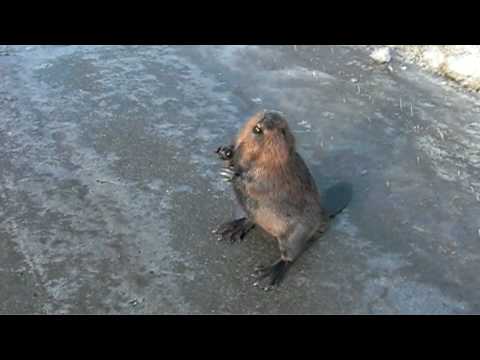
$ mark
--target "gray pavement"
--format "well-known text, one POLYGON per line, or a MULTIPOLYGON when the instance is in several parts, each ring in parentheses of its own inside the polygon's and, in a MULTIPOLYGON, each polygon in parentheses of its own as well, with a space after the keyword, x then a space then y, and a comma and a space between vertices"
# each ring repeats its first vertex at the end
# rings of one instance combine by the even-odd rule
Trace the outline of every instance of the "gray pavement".
POLYGON ((442 86, 440 80, 394 61, 390 66, 373 64, 364 47, 345 46, 0 46, 0 314, 9 314, 377 314, 453 314, 480 313, 480 97, 442 86), (230 187, 219 179, 220 164, 213 153, 217 146, 227 144, 246 118, 262 108, 277 109, 287 114, 300 150, 322 190, 342 179, 354 185, 354 201, 335 221, 329 232, 309 249, 291 269, 281 288, 269 293, 253 286, 252 270, 256 265, 269 263, 279 256, 276 244, 259 231, 253 231, 244 242, 232 245, 217 242, 211 231, 216 225, 231 218, 236 206, 230 187))

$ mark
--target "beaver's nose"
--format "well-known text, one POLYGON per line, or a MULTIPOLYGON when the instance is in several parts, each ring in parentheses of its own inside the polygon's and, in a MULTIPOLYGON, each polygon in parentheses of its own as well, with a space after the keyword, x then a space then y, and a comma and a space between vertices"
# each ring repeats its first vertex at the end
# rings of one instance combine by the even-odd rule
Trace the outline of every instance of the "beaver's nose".
POLYGON ((266 111, 262 120, 263 126, 267 128, 267 129, 271 129, 275 127, 279 124, 282 119, 282 117, 280 113, 275 111, 266 111))

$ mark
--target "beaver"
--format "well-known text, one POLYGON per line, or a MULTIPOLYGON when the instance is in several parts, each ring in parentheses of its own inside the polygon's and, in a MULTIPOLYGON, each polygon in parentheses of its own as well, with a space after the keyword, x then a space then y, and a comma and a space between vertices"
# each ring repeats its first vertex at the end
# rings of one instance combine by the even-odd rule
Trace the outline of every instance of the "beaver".
POLYGON ((222 224, 214 232, 219 234, 221 240, 229 240, 233 242, 243 239, 256 225, 278 241, 281 257, 272 264, 256 268, 255 275, 260 279, 270 276, 270 286, 279 285, 291 265, 303 252, 311 242, 326 231, 331 219, 343 210, 351 200, 352 190, 350 184, 339 183, 320 195, 315 182, 305 162, 296 150, 295 139, 284 115, 277 111, 264 110, 249 118, 239 132, 233 144, 219 147, 216 151, 220 159, 224 161, 224 166, 220 173, 225 180, 231 182, 237 199, 246 216, 222 224))

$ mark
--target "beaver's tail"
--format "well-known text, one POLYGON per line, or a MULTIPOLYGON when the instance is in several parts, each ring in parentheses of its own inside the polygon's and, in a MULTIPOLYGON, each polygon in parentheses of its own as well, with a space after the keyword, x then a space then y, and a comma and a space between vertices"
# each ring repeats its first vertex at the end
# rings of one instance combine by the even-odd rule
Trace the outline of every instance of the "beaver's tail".
POLYGON ((345 182, 341 182, 326 190, 323 195, 322 200, 322 205, 325 210, 327 214, 330 218, 334 218, 338 214, 349 204, 352 199, 353 192, 353 188, 351 184, 345 182))

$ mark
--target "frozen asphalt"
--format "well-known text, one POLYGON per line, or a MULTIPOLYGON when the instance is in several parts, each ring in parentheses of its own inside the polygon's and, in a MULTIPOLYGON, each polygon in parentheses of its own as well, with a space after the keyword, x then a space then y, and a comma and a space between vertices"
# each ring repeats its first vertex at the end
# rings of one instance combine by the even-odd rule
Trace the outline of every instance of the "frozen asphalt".
POLYGON ((0 46, 0 314, 173 314, 447 314, 480 313, 480 98, 441 85, 441 81, 414 68, 393 61, 392 69, 372 63, 365 48, 349 46, 0 46), (277 245, 256 230, 242 243, 231 245, 217 242, 210 230, 234 214, 233 192, 218 177, 220 165, 213 153, 217 146, 227 144, 247 117, 263 107, 285 112, 295 133, 299 148, 322 190, 342 179, 354 185, 354 201, 336 220, 330 231, 304 254, 290 271, 281 288, 268 293, 252 286, 251 272, 256 265, 269 263, 278 257, 277 245))

